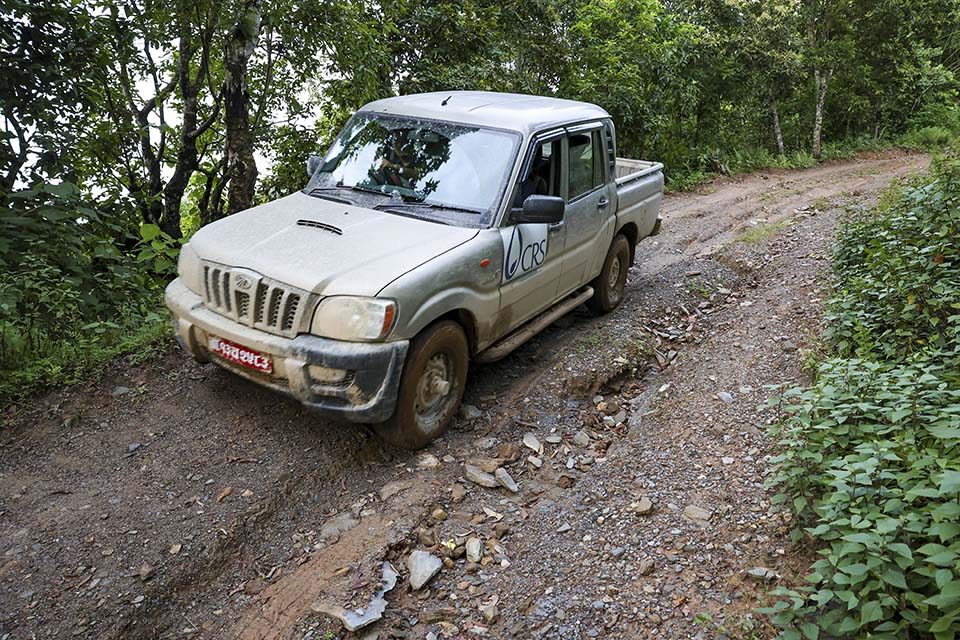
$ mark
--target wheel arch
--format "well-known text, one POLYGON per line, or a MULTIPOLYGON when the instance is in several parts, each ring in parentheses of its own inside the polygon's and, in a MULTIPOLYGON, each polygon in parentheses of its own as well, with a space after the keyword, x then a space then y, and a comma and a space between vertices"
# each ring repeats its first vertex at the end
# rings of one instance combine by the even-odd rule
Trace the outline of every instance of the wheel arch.
POLYGON ((637 226, 634 222, 628 222, 619 228, 616 233, 624 236, 628 241, 630 248, 630 263, 631 267, 634 263, 634 258, 636 249, 639 239, 639 230, 637 226))
POLYGON ((468 351, 471 357, 476 354, 478 339, 478 330, 476 318, 472 312, 463 308, 459 308, 447 312, 439 316, 429 323, 421 331, 425 330, 428 327, 445 320, 450 320, 456 322, 463 330, 467 340, 468 346, 468 351))

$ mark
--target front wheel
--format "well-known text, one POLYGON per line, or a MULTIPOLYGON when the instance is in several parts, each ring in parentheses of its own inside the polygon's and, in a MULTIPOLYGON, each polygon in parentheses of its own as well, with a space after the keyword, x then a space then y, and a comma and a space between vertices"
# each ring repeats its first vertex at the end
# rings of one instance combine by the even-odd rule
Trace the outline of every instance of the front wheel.
POLYGON ((617 234, 614 238, 608 251, 601 273, 591 284, 594 290, 594 295, 587 303, 590 308, 599 313, 606 313, 617 307, 624 297, 627 274, 630 262, 630 243, 622 234, 617 234))
POLYGON ((374 427, 379 437, 390 444, 405 449, 419 449, 443 433, 448 427, 460 404, 466 383, 469 355, 468 344, 463 329, 454 321, 442 321, 425 329, 412 340, 400 384, 396 409, 391 419, 374 427))

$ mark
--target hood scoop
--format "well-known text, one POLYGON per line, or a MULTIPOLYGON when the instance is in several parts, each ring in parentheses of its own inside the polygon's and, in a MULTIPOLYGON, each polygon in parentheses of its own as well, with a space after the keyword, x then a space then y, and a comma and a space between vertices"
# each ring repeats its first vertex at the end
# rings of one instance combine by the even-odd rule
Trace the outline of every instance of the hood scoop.
POLYGON ((332 233, 336 235, 340 236, 344 233, 341 229, 335 226, 317 221, 304 219, 299 219, 296 224, 299 226, 309 227, 318 229, 332 233))

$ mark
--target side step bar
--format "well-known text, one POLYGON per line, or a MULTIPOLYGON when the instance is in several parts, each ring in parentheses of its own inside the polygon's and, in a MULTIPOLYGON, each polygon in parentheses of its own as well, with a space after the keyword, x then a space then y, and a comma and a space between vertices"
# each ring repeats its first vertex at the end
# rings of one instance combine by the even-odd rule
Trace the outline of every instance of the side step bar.
POLYGON ((583 290, 564 300, 519 328, 494 345, 488 348, 476 356, 474 360, 480 363, 491 363, 503 358, 537 334, 559 318, 565 315, 592 297, 594 292, 593 288, 588 286, 583 290))

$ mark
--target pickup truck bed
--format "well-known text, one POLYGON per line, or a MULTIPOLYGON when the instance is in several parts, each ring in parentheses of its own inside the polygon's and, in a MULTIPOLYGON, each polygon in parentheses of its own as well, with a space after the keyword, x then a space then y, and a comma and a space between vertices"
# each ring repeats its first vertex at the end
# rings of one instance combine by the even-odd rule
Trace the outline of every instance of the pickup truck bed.
POLYGON ((657 216, 659 211, 664 182, 662 163, 616 157, 615 176, 618 218, 623 219, 634 218, 637 222, 640 239, 656 232, 657 216))

